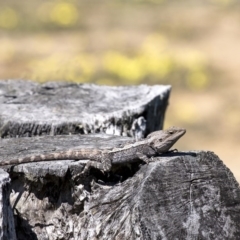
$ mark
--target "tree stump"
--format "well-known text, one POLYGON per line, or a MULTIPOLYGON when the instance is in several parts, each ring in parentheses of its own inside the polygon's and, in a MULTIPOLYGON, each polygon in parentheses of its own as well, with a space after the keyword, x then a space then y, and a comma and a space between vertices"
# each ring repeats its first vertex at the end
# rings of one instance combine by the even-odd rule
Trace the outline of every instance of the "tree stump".
POLYGON ((9 197, 11 190, 9 174, 1 169, 0 170, 0 219, 0 239, 9 239, 13 240, 17 239, 16 236, 14 220, 13 215, 12 207, 10 206, 9 197))
MULTIPOLYGON (((210 152, 179 152, 169 153, 153 158, 154 162, 147 165, 140 161, 132 164, 123 164, 105 174, 95 168, 84 178, 78 178, 88 160, 75 161, 69 160, 29 163, 3 167, 0 171, 1 186, 0 221, 0 239, 50 239, 72 239, 88 240, 97 239, 137 239, 141 240, 178 239, 240 239, 240 188, 233 175, 217 156, 210 152)), ((126 136, 133 136, 137 139, 142 138, 148 133, 162 128, 164 116, 170 92, 170 86, 153 86, 111 87, 86 84, 55 83, 37 84, 30 81, 0 81, 0 134, 1 138, 0 145, 0 161, 38 154, 85 148, 110 149, 121 146, 134 139, 126 136), (102 134, 87 134, 98 132, 102 134)))
POLYGON ((51 82, 43 84, 38 84, 33 82, 20 80, 8 80, 6 81, 0 81, 0 134, 1 138, 12 137, 36 136, 43 135, 83 134, 103 132, 109 134, 128 136, 133 136, 137 138, 142 138, 152 131, 162 129, 165 112, 170 94, 171 86, 158 85, 154 86, 141 85, 137 86, 119 87, 100 86, 92 84, 78 84, 59 82, 51 82))
MULTIPOLYGON (((19 165, 5 168, 10 174, 12 181, 11 185, 13 190, 10 196, 12 208, 14 208, 17 238, 18 239, 121 239, 239 239, 240 235, 239 223, 240 219, 240 188, 233 175, 217 156, 210 152, 179 152, 175 153, 168 153, 154 158, 154 162, 147 165, 141 162, 119 166, 118 170, 113 168, 108 174, 104 174, 96 169, 92 169, 87 177, 83 179, 74 178, 82 171, 87 160, 79 161, 68 160, 21 164, 19 165)), ((20 138, 2 139, 0 149, 0 161, 14 157, 19 153, 19 155, 38 154, 45 151, 83 148, 89 147, 107 149, 120 146, 127 142, 129 138, 101 134, 99 135, 46 136, 30 138, 20 138)))
POLYGON ((146 240, 169 239, 240 239, 240 192, 239 185, 230 171, 214 153, 210 152, 185 152, 156 158, 156 162, 145 165, 131 178, 120 184, 108 189, 101 189, 94 191, 84 209, 79 235, 79 239, 137 239, 146 240))

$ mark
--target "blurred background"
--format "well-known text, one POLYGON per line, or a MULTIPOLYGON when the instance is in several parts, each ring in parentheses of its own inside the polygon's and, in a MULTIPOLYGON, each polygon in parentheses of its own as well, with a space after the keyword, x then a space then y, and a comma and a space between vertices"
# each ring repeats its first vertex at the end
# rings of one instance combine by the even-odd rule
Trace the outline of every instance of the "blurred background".
POLYGON ((240 93, 240 3, 236 0, 211 0, 199 1, 185 0, 105 0, 99 1, 87 0, 83 1, 71 0, 40 0, 22 1, 10 0, 6 1, 0 0, 0 79, 28 79, 39 82, 52 81, 91 82, 108 85, 161 84, 171 84, 173 87, 165 120, 165 128, 174 125, 187 128, 187 134, 175 146, 180 150, 207 150, 214 151, 233 172, 240 183, 240 93))

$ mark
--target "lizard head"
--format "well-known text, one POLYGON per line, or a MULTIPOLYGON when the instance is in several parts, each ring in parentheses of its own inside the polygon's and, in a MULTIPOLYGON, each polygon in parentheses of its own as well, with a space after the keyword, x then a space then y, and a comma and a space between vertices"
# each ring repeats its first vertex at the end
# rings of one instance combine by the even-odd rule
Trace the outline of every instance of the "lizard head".
POLYGON ((157 131, 152 133, 147 136, 148 141, 152 148, 153 148, 158 152, 167 152, 177 141, 182 136, 186 133, 186 130, 182 128, 176 127, 172 127, 166 130, 157 131))

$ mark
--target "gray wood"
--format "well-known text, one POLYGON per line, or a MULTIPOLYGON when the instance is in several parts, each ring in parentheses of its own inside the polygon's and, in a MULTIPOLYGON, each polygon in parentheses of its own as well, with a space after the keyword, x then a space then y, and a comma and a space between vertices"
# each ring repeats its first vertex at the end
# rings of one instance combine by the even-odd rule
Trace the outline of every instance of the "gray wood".
MULTIPOLYGON (((76 161, 70 160, 20 164, 3 168, 11 175, 11 186, 8 174, 0 169, 1 208, 0 213, 0 239, 26 239, 78 239, 82 240, 93 239, 215 239, 240 239, 240 188, 233 175, 217 156, 210 152, 187 152, 185 153, 173 153, 153 158, 154 162, 144 165, 137 163, 119 166, 106 175, 94 169, 84 178, 77 177, 83 170, 87 160, 76 161), (11 206, 14 211, 15 226, 13 220, 12 211, 8 203, 9 193, 11 206)), ((0 81, 0 134, 1 138, 25 136, 106 132, 118 135, 136 135, 140 138, 148 132, 161 128, 171 86, 102 87, 93 85, 62 83, 49 83, 42 85, 36 83, 21 81, 0 81), (146 131, 144 129, 144 121, 143 117, 147 120, 146 131)), ((119 137, 102 134, 98 135, 76 135, 46 136, 30 138, 13 138, 0 140, 0 162, 7 159, 60 150, 79 149, 87 147, 105 149, 116 147, 133 140, 126 137, 119 137)))
MULTIPOLYGON (((130 174, 125 181, 121 182, 103 176, 97 171, 92 171, 86 179, 74 180, 74 176, 83 169, 83 161, 53 161, 49 163, 32 163, 19 165, 8 170, 12 179, 12 187, 14 191, 11 195, 11 204, 14 209, 18 220, 16 226, 18 239, 131 239, 240 239, 240 188, 233 175, 230 171, 216 155, 210 152, 181 152, 168 154, 154 158, 155 162, 141 166, 139 171, 130 174)), ((79 143, 77 147, 81 147, 81 141, 87 143, 89 138, 95 145, 102 144, 100 140, 92 141, 96 136, 88 135, 84 136, 58 136, 58 142, 64 142, 61 147, 67 147, 72 138, 79 143)), ((129 139, 113 136, 104 136, 105 146, 119 145, 129 139)), ((46 142, 46 149, 52 137, 47 136, 37 138, 35 148, 41 142, 46 142)), ((10 149, 16 139, 3 139, 2 142, 8 142, 3 146, 10 149)), ((126 172, 126 167, 122 166, 122 170, 126 172)), ((24 146, 24 140, 19 146, 24 146)), ((31 148, 25 151, 33 151, 31 148)))
POLYGON ((9 198, 11 189, 10 184, 10 179, 9 174, 4 171, 0 168, 0 239, 7 240, 5 239, 13 240, 17 239, 16 236, 14 221, 12 207, 11 209, 9 198))
POLYGON ((173 156, 167 156, 159 158, 159 161, 143 166, 139 172, 132 178, 119 185, 108 189, 96 190, 88 201, 85 206, 85 214, 82 219, 79 235, 81 239, 142 239, 146 240, 167 239, 240 239, 240 191, 239 186, 233 175, 216 155, 210 152, 199 152, 197 153, 178 153, 173 156))
POLYGON ((62 82, 50 82, 43 84, 39 84, 24 80, 6 80, 0 82, 0 134, 1 138, 46 135, 73 134, 79 133, 84 134, 99 132, 104 132, 110 134, 128 136, 135 136, 140 138, 152 131, 162 129, 165 111, 168 104, 168 100, 171 88, 169 85, 164 86, 162 85, 149 86, 145 85, 122 87, 118 87, 100 86, 92 84, 77 84, 62 82))

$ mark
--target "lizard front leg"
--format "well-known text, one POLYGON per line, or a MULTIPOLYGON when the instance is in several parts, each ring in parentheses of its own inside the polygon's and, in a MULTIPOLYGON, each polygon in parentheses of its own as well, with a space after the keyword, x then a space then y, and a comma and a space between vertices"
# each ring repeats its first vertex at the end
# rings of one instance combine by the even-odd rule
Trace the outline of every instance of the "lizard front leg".
POLYGON ((140 149, 143 151, 136 152, 137 157, 144 162, 148 164, 149 162, 153 162, 154 160, 153 161, 153 156, 156 156, 157 154, 155 150, 151 147, 150 146, 146 146, 144 149, 140 149))

